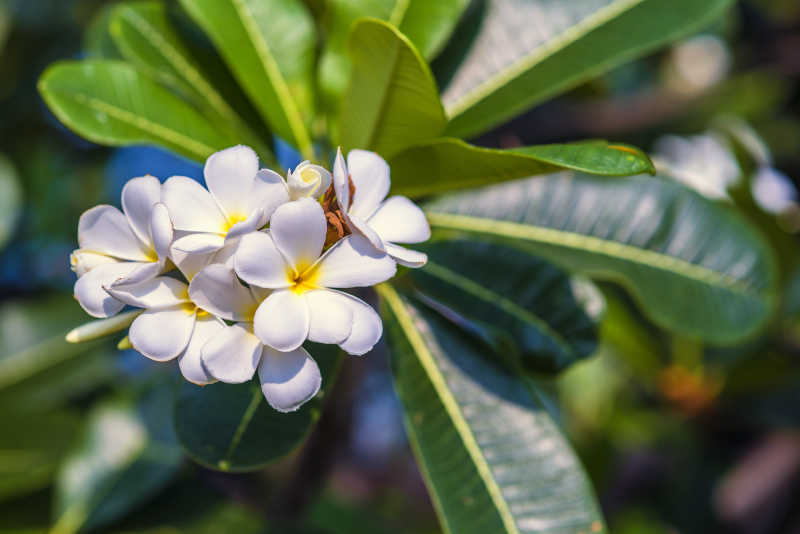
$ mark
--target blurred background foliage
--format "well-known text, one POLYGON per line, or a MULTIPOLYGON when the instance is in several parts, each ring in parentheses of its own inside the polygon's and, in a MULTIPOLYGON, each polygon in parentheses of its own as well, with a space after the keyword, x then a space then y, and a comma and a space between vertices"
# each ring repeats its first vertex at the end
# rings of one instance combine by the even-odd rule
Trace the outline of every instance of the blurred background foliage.
MULTIPOLYGON (((101 25, 112 3, 99 0, 1 0, 0 9, 0 395, 0 532, 74 532, 79 529, 146 533, 287 532, 334 533, 439 533, 433 510, 407 443, 384 349, 365 359, 347 358, 318 427, 299 451, 259 472, 241 475, 212 472, 184 459, 163 406, 178 384, 170 366, 156 366, 130 350, 116 351, 116 340, 69 346, 62 341, 65 332, 86 319, 70 295, 73 278, 68 262, 79 214, 94 203, 116 203, 124 180, 144 174, 200 176, 200 166, 154 147, 111 148, 96 146, 67 131, 48 111, 35 88, 42 70, 56 59, 85 57, 114 49, 101 25)), ((646 320, 629 297, 612 284, 599 284, 607 299, 600 343, 593 356, 570 367, 555 380, 542 379, 552 409, 588 469, 612 532, 626 534, 738 532, 759 534, 800 532, 800 264, 797 247, 800 218, 795 187, 800 171, 800 4, 795 0, 742 0, 710 29, 640 60, 624 65, 481 136, 477 145, 507 147, 599 137, 612 138, 652 150, 657 165, 682 166, 688 184, 695 175, 719 177, 720 186, 703 192, 743 211, 767 236, 780 257, 781 307, 765 334, 743 345, 717 349, 669 334, 646 320), (691 137, 688 145, 663 139, 664 133, 691 137)), ((472 30, 482 2, 473 2, 455 36, 472 30)), ((440 83, 449 77, 447 47, 432 66, 440 83)), ((312 9, 323 10, 321 0, 307 0, 312 9)))

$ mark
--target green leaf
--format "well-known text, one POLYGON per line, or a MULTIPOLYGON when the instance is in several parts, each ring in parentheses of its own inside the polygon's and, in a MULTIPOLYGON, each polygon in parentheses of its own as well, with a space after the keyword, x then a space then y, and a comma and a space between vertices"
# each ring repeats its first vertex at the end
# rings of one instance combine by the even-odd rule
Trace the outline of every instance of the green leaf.
POLYGON ((319 83, 326 98, 330 101, 329 105, 335 107, 339 99, 346 89, 351 66, 347 53, 347 39, 353 24, 358 18, 373 17, 388 22, 405 34, 416 47, 424 58, 430 59, 436 55, 448 40, 469 0, 438 0, 433 2, 429 0, 328 0, 327 5, 326 22, 327 36, 319 67, 319 83))
POLYGON ((655 171, 652 162, 641 150, 622 144, 610 144, 604 141, 582 142, 534 146, 505 150, 492 149, 473 146, 457 139, 443 138, 412 146, 390 159, 393 181, 393 192, 413 197, 473 187, 567 169, 571 169, 605 176, 623 176, 655 171))
MULTIPOLYGON (((319 416, 322 393, 295 412, 281 414, 268 405, 257 380, 242 384, 230 384, 218 383, 202 387, 186 383, 182 384, 174 409, 174 423, 177 435, 184 450, 193 460, 212 469, 231 472, 255 470, 289 453, 301 443, 309 433, 319 416)), ((309 350, 319 364, 323 379, 323 388, 332 385, 339 359, 335 348, 314 344, 309 350)))
POLYGON ((427 65, 408 39, 387 23, 373 19, 364 19, 355 24, 349 43, 353 66, 349 88, 342 103, 340 130, 342 147, 347 150, 354 148, 373 150, 388 158, 411 144, 438 136, 445 126, 445 116, 439 98, 435 82, 427 65))
POLYGON ((7 241, 11 238, 17 219, 21 212, 22 204, 22 191, 16 170, 12 162, 4 155, 0 153, 0 250, 2 250, 7 241))
POLYGON ((468 55, 444 92, 443 97, 450 121, 446 133, 457 138, 475 136, 533 106, 610 69, 702 27, 718 16, 731 4, 733 0, 572 0, 568 2, 555 2, 543 0, 487 0, 489 4, 486 17, 468 55))
POLYGON ((115 146, 142 144, 157 144, 193 159, 203 161, 212 153, 235 144, 236 140, 226 136, 188 104, 146 77, 131 66, 120 61, 89 60, 78 62, 61 62, 49 67, 39 80, 39 91, 53 113, 67 126, 80 135, 96 143, 115 146))
POLYGON ((313 75, 315 40, 315 28, 310 14, 301 0, 180 0, 181 4, 194 20, 210 37, 234 74, 264 119, 278 135, 296 146, 306 158, 313 159, 313 145, 307 126, 314 114, 313 75))
POLYGON ((67 534, 98 527, 125 515, 171 481, 177 473, 182 456, 169 421, 169 411, 164 409, 171 396, 171 387, 163 384, 148 391, 138 400, 123 398, 96 405, 90 413, 84 438, 63 463, 57 480, 55 499, 56 522, 52 532, 67 534))
POLYGON ((211 119, 216 127, 230 131, 230 136, 255 147, 257 152, 274 164, 274 157, 263 141, 259 139, 207 78, 202 69, 194 60, 188 48, 169 21, 167 9, 163 2, 156 0, 143 0, 123 3, 117 6, 110 23, 110 30, 116 44, 124 57, 153 79, 177 91, 211 119))
POLYGON ((443 305, 467 319, 488 324, 508 337, 511 345, 518 347, 524 367, 536 371, 557 371, 593 353, 597 344, 596 322, 603 309, 602 295, 586 281, 582 283, 547 262, 506 246, 473 240, 446 240, 415 247, 429 255, 425 268, 412 270, 408 273, 416 288, 439 305, 443 305))
POLYGON ((72 414, 60 412, 34 415, 16 413, 12 410, 4 412, 0 417, 0 425, 3 430, 0 434, 0 500, 25 494, 45 487, 52 481, 59 463, 70 447, 80 426, 80 419, 72 414))
POLYGON ((121 59, 121 55, 114 42, 111 36, 109 28, 111 17, 116 7, 115 3, 101 7, 93 17, 88 26, 84 34, 83 47, 86 57, 96 59, 121 59))
POLYGON ((550 259, 573 271, 619 283, 629 290, 653 321, 665 328, 714 343, 730 343, 751 336, 763 326, 773 309, 776 279, 774 255, 759 234, 741 217, 726 207, 707 200, 673 181, 639 176, 624 180, 607 180, 569 173, 562 173, 446 196, 427 205, 428 218, 433 227, 458 232, 467 232, 506 241, 524 250, 550 259))
POLYGON ((577 458, 528 383, 486 358, 488 350, 464 336, 434 312, 416 306, 385 284, 379 287, 390 346, 395 386, 404 407, 404 417, 410 440, 444 531, 448 533, 520 533, 603 532, 604 525, 588 480, 577 458))

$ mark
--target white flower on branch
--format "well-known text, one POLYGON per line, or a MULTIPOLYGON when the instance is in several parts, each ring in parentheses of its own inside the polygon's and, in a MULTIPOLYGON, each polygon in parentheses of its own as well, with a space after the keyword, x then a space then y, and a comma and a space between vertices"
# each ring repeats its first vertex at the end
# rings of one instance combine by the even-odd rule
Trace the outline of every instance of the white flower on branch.
POLYGON ((405 196, 394 196, 384 200, 390 190, 390 170, 388 164, 377 154, 363 150, 350 150, 346 163, 339 149, 334 166, 334 186, 338 203, 346 222, 353 233, 364 236, 381 252, 385 252, 400 264, 409 267, 422 267, 427 261, 427 255, 398 245, 396 243, 410 244, 424 242, 430 238, 430 228, 423 211, 405 196))

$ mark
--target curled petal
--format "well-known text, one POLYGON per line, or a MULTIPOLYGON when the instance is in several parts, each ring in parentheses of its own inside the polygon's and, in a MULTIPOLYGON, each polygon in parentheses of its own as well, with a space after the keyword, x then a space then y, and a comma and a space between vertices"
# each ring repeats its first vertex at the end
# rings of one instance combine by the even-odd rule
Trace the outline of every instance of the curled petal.
POLYGON ((251 321, 258 303, 254 299, 250 290, 239 282, 232 268, 222 264, 212 264, 200 271, 192 280, 189 286, 189 295, 192 302, 202 309, 224 319, 235 321, 251 321))
POLYGON ((220 381, 228 383, 242 383, 250 380, 253 376, 260 360, 263 346, 257 337, 251 333, 250 326, 242 322, 227 327, 220 333, 211 338, 201 349, 201 356, 203 365, 208 374, 220 381))
POLYGON ((172 307, 189 302, 188 287, 184 282, 167 276, 160 276, 137 284, 113 285, 105 288, 112 296, 126 304, 137 307, 150 309, 172 307))
POLYGON ((356 191, 350 201, 349 213, 363 220, 368 220, 377 209, 388 193, 390 186, 390 172, 388 164, 377 153, 356 149, 350 151, 347 158, 348 169, 356 191))
POLYGON ((320 388, 322 379, 318 366, 305 349, 300 348, 287 352, 280 352, 266 346, 263 351, 262 359, 258 369, 262 391, 269 404, 279 412, 289 412, 294 411, 317 394, 320 388))
POLYGON ((251 192, 248 197, 249 201, 248 207, 251 212, 256 209, 262 209, 267 223, 277 207, 289 201, 289 197, 288 188, 282 177, 274 171, 267 169, 262 169, 256 175, 251 192))
POLYGON ((173 244, 173 249, 188 254, 209 254, 217 251, 223 247, 225 243, 225 237, 218 234, 206 233, 193 233, 177 238, 173 244))
POLYGON ((375 249, 365 238, 355 235, 350 235, 339 241, 324 254, 318 265, 319 273, 317 282, 321 287, 343 288, 371 286, 389 279, 396 273, 396 266, 394 261, 387 255, 375 249))
POLYGON ((304 295, 309 308, 310 322, 308 337, 310 341, 321 343, 338 344, 342 342, 350 336, 353 323, 353 312, 347 298, 344 294, 329 290, 323 289, 310 291, 304 295))
POLYGON ((122 259, 134 261, 150 261, 154 259, 144 243, 137 238, 123 213, 113 206, 105 205, 100 205, 86 211, 81 215, 78 226, 78 241, 81 249, 89 250, 122 259))
POLYGON ((121 200, 124 213, 132 229, 141 242, 150 243, 150 237, 151 216, 154 205, 161 201, 161 183, 157 178, 149 175, 129 180, 122 189, 121 200))
POLYGON ((156 203, 152 208, 152 212, 150 224, 150 234, 155 251, 159 259, 167 259, 174 232, 172 222, 167 207, 162 203, 156 203))
POLYGON ((308 336, 310 319, 309 309, 304 296, 287 289, 281 289, 270 294, 261 304, 256 311, 254 321, 254 332, 263 343, 280 351, 292 351, 301 346, 308 336))
POLYGON ((389 243, 386 246, 386 251, 389 256, 399 264, 407 267, 414 268, 423 267, 427 262, 427 254, 389 243))
POLYGON ((70 256, 70 261, 71 267, 78 277, 82 276, 98 265, 113 263, 120 263, 118 259, 91 251, 80 249, 75 249, 70 256))
POLYGON ((247 146, 239 145, 215 153, 208 157, 204 169, 205 182, 210 192, 228 216, 249 214, 249 196, 259 165, 258 158, 254 150, 247 146))
POLYGON ((193 332, 195 321, 194 309, 181 305, 163 309, 146 310, 133 321, 129 330, 129 338, 134 349, 147 357, 156 361, 167 361, 176 357, 184 351, 188 344, 193 332))
POLYGON ((346 299, 352 313, 352 327, 350 335, 339 346, 351 355, 362 355, 370 351, 381 338, 383 331, 381 319, 374 309, 366 303, 354 296, 343 293, 338 293, 346 299))
POLYGON ((326 191, 330 185, 331 181, 331 176, 330 172, 320 166, 304 161, 292 172, 288 176, 287 182, 291 200, 295 200, 306 197, 313 198, 318 197, 326 191))
POLYGON ((235 223, 228 231, 226 235, 226 241, 229 241, 255 231, 267 224, 267 218, 263 209, 259 208, 251 213, 246 220, 235 223))
POLYGON ((103 287, 109 286, 119 278, 126 275, 132 270, 144 264, 133 262, 121 262, 119 263, 110 263, 99 265, 77 280, 74 287, 74 293, 75 297, 86 312, 93 317, 102 318, 108 317, 117 313, 124 307, 124 303, 114 298, 103 287))
POLYGON ((345 213, 349 212, 350 204, 349 183, 347 166, 341 152, 341 148, 339 146, 334 164, 333 179, 334 189, 338 203, 342 212, 345 213))
POLYGON ((383 203, 380 207, 368 221, 369 226, 380 235, 384 241, 395 243, 418 243, 426 241, 430 238, 431 233, 429 225, 423 211, 409 199, 403 196, 393 196, 383 203))
POLYGON ((202 317, 198 316, 195 321, 195 326, 190 340, 184 352, 180 356, 178 361, 180 370, 185 379, 197 385, 206 385, 217 381, 215 378, 209 374, 203 365, 201 357, 201 350, 209 340, 220 334, 225 328, 225 324, 212 315, 203 315, 202 317))

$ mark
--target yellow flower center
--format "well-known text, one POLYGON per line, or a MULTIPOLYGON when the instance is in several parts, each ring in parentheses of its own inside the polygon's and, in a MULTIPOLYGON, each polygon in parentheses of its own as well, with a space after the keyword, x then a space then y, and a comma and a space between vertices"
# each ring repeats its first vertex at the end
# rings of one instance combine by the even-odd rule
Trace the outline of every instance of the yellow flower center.
POLYGON ((319 287, 318 282, 320 275, 320 270, 317 266, 299 265, 297 270, 291 269, 287 269, 286 273, 287 279, 290 285, 290 290, 299 295, 319 287))
POLYGON ((237 213, 233 213, 226 217, 226 221, 223 227, 222 233, 227 234, 234 225, 247 219, 247 216, 242 214, 237 213))
POLYGON ((303 182, 308 183, 312 183, 320 179, 320 175, 318 171, 310 167, 306 167, 300 172, 300 176, 303 182))
POLYGON ((187 302, 182 305, 181 308, 187 315, 191 315, 196 313, 196 318, 201 318, 209 315, 210 313, 198 307, 193 303, 187 302))

